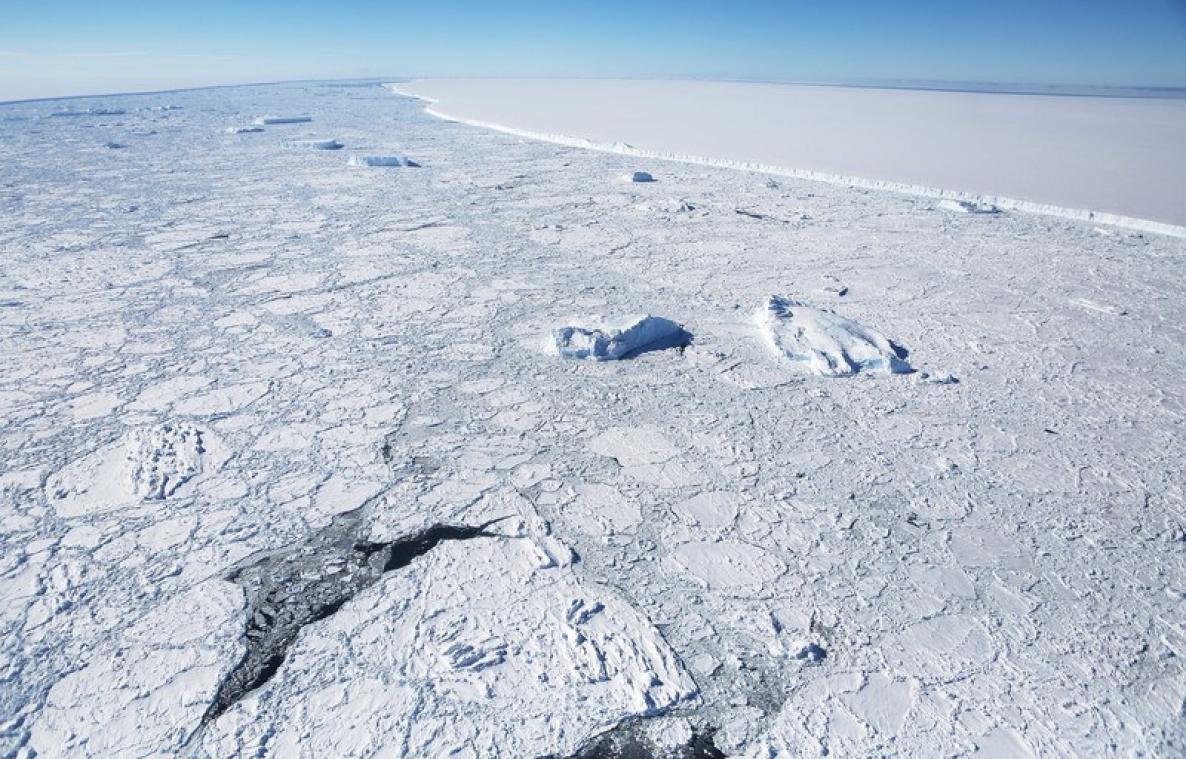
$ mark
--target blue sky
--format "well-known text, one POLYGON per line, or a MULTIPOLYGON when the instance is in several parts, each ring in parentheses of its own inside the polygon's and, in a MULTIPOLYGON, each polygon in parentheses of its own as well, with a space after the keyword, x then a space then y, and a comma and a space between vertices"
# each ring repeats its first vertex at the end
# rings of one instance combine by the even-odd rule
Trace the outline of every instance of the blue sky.
POLYGON ((1186 86, 1186 0, 1003 0, 975 3, 922 0, 651 2, 608 0, 592 3, 439 0, 418 3, 339 0, 315 3, 302 0, 127 2, 0 0, 0 99, 284 79, 371 76, 629 76, 733 78, 847 82, 904 80, 999 81, 1038 84, 1186 86))

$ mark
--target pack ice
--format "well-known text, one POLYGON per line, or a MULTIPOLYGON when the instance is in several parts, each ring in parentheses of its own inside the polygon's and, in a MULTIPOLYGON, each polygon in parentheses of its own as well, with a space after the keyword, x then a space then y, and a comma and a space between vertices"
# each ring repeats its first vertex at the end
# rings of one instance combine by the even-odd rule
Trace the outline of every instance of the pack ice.
POLYGON ((1180 621, 1186 592, 1186 423, 1186 240, 1020 211, 969 217, 936 209, 937 199, 558 145, 438 119, 384 89, 304 83, 184 91, 168 97, 185 109, 159 113, 159 94, 0 106, 0 757, 615 757, 1180 756, 1186 741, 1186 638, 1180 621), (311 114, 322 127, 261 126, 263 134, 225 135, 261 114, 311 114), (351 145, 336 155, 284 148, 286 139, 334 135, 351 145), (406 153, 424 168, 354 168, 347 157, 406 153), (797 381, 798 372, 877 372, 871 381, 797 381), (909 365, 890 338, 902 338, 919 370, 907 382, 881 376, 909 365), (49 118, 67 103, 126 115, 49 118), (662 184, 620 182, 645 160, 662 184), (695 332, 687 349, 627 359, 695 332))
POLYGON ((548 350, 564 358, 601 361, 629 358, 644 352, 686 346, 692 337, 682 326, 671 320, 661 317, 646 315, 627 318, 616 322, 617 327, 603 323, 596 326, 567 325, 555 329, 549 337, 546 346, 548 350))
POLYGON ((815 308, 804 303, 780 296, 770 296, 763 305, 755 311, 753 318, 769 347, 776 355, 784 357, 797 367, 816 375, 833 377, 853 375, 863 371, 883 373, 908 373, 914 370, 905 360, 904 351, 878 332, 829 311, 815 308))

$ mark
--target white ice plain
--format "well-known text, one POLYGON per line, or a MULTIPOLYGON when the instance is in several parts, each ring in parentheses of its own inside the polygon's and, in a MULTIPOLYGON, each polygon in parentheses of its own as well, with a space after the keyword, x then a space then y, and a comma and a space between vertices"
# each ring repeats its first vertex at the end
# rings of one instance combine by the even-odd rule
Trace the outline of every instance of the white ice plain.
POLYGON ((965 213, 919 197, 687 163, 647 160, 659 184, 623 183, 639 159, 535 141, 439 119, 381 87, 304 84, 99 98, 62 103, 0 105, 0 544, 0 754, 39 757, 376 755, 423 756, 670 755, 692 745, 734 756, 1177 756, 1184 750, 1186 514, 1186 240, 1026 212, 965 213), (285 149, 308 126, 268 124, 255 134, 226 133, 262 113, 303 114, 358 155, 414 156, 418 170, 354 168, 340 152, 285 149), (653 314, 695 336, 680 349, 631 353, 631 314, 653 314), (565 327, 579 359, 558 356, 553 330, 565 327))
POLYGON ((431 100, 433 112, 452 119, 552 141, 630 155, 675 158, 710 165, 749 168, 849 185, 894 189, 921 195, 1086 219, 1104 219, 1140 229, 1186 236, 1186 117, 1186 100, 1131 97, 1069 97, 732 82, 565 79, 427 79, 393 85, 396 91, 431 100))

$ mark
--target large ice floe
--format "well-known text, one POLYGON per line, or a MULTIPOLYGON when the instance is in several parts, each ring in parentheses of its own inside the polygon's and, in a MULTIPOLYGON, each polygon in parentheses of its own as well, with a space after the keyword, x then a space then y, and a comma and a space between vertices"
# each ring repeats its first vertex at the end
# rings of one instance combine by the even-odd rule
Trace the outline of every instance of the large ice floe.
POLYGON ((905 351, 878 332, 829 311, 816 308, 795 300, 779 296, 771 296, 755 312, 753 317, 770 349, 796 366, 815 375, 835 377, 853 375, 859 372, 908 373, 914 370, 905 359, 905 351))
POLYGON ((692 336, 678 323, 662 317, 644 315, 608 322, 603 320, 591 325, 567 325, 554 329, 545 341, 545 350, 565 358, 604 361, 626 359, 645 352, 688 346, 692 336))

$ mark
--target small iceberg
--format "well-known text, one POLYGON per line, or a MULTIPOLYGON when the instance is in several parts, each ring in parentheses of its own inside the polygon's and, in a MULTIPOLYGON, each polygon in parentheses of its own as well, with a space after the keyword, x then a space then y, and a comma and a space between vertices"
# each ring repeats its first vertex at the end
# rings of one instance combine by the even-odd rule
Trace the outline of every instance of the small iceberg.
POLYGON ((376 167, 418 167, 421 165, 405 156, 383 155, 357 155, 351 157, 347 163, 351 166, 376 167))
POLYGON ((254 124, 258 126, 279 125, 289 124, 308 123, 314 120, 309 116, 263 116, 255 119, 254 124))
POLYGON ((90 108, 83 110, 73 110, 57 111, 50 114, 53 117, 72 117, 95 116, 109 116, 122 115, 126 114, 126 110, 122 109, 112 109, 90 108))
POLYGON ((339 150, 346 146, 342 143, 333 138, 329 139, 314 139, 294 140, 287 143, 289 147, 304 149, 325 150, 339 150))
POLYGON ((815 375, 832 377, 851 376, 863 371, 885 373, 910 373, 915 370, 906 360, 907 352, 878 332, 829 311, 815 308, 801 302, 778 296, 771 296, 754 314, 754 320, 772 352, 787 359, 796 366, 815 375))
POLYGON ((688 346, 693 336, 679 324, 666 318, 646 315, 625 319, 616 326, 604 324, 593 326, 567 325, 554 329, 548 338, 546 346, 548 352, 569 359, 601 361, 626 359, 647 352, 688 346))
POLYGON ((625 177, 627 181, 635 183, 648 183, 656 181, 651 173, 643 171, 635 171, 625 177))
POLYGON ((940 209, 957 213, 978 214, 997 214, 1001 213, 1001 209, 996 206, 989 203, 964 200, 958 200, 946 199, 941 201, 936 205, 940 209))

